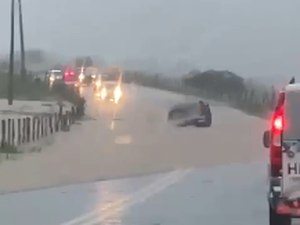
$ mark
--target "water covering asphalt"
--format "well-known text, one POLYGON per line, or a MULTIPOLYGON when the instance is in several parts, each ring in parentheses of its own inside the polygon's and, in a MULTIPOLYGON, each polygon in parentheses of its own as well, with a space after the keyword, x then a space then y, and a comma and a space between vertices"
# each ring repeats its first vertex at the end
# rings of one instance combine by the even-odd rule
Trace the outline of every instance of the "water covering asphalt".
MULTIPOLYGON (((178 129, 163 122, 167 109, 175 103, 186 100, 185 97, 144 88, 133 86, 127 88, 128 98, 127 105, 119 117, 126 117, 126 124, 120 122, 119 134, 129 129, 133 140, 138 140, 138 144, 145 142, 151 144, 151 139, 144 138, 142 132, 143 125, 148 125, 147 132, 154 131, 159 134, 152 136, 156 138, 160 135, 169 140, 159 145, 155 143, 155 147, 160 147, 158 152, 151 150, 144 145, 140 145, 139 151, 134 152, 144 164, 135 165, 136 161, 131 161, 131 165, 136 169, 151 165, 159 170, 173 170, 175 171, 139 177, 95 182, 84 184, 66 186, 35 191, 10 194, 0 196, 0 224, 48 225, 78 225, 105 224, 140 225, 159 224, 163 225, 196 224, 202 223, 215 225, 224 224, 236 225, 243 224, 247 225, 254 224, 260 225, 267 224, 266 177, 266 167, 267 151, 261 147, 260 139, 261 131, 266 127, 262 120, 247 115, 219 104, 212 104, 214 122, 210 129, 178 129), (133 108, 149 115, 142 118, 133 113, 133 108), (148 157, 149 165, 142 157, 145 153, 148 157), (170 132, 170 137, 163 136, 164 132, 170 132), (167 142, 174 140, 171 149, 167 142), (178 144, 178 149, 173 146, 178 144), (161 165, 167 165, 164 169, 161 165), (166 148, 161 148, 165 144, 166 148)), ((99 111, 97 104, 93 102, 88 112, 95 117, 101 115, 101 121, 102 129, 109 129, 112 123, 109 111, 99 111)), ((113 175, 121 176, 121 171, 105 178, 113 178, 113 175)), ((87 91, 86 96, 92 99, 92 92, 87 91)), ((123 161, 116 160, 115 168, 123 161)), ((126 153, 118 152, 126 160, 126 153)), ((152 173, 159 171, 153 169, 152 173)))
POLYGON ((195 169, 186 174, 182 179, 159 192, 148 192, 150 197, 143 201, 143 195, 137 193, 159 180, 165 180, 168 174, 159 174, 142 177, 107 181, 61 187, 29 192, 4 195, 0 196, 0 224, 44 225, 83 224, 101 224, 140 225, 157 224, 176 225, 182 224, 193 225, 201 223, 216 225, 221 224, 231 224, 235 225, 244 224, 255 224, 260 225, 267 224, 266 182, 264 170, 265 162, 254 162, 249 164, 236 164, 199 169, 195 169), (86 219, 77 223, 72 223, 76 218, 89 214, 86 219), (119 201, 126 198, 136 201, 134 204, 119 201))

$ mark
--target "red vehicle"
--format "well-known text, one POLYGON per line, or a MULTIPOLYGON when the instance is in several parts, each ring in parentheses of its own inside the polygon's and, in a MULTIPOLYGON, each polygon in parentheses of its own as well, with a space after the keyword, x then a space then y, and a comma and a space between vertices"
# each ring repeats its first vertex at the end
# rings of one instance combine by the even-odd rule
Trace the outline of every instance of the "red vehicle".
POLYGON ((78 79, 78 73, 75 67, 76 66, 72 66, 68 65, 64 68, 63 72, 64 70, 64 83, 67 85, 75 85, 77 83, 78 79))

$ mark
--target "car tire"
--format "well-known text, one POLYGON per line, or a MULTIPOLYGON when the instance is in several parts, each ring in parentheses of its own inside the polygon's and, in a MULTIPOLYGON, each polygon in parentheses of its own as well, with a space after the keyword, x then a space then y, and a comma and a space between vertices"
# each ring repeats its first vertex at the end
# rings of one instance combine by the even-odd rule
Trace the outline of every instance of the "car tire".
POLYGON ((212 116, 213 115, 209 114, 207 116, 206 126, 209 127, 211 126, 212 122, 212 116))
POLYGON ((288 215, 283 215, 277 214, 275 210, 270 206, 270 203, 269 205, 269 225, 292 225, 292 218, 288 215))

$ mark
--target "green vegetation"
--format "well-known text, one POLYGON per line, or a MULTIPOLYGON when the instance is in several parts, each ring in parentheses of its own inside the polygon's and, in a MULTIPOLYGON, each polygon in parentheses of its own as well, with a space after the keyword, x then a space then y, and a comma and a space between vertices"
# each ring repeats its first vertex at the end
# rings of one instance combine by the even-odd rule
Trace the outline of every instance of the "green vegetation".
MULTIPOLYGON (((51 92, 47 84, 44 82, 35 81, 30 79, 26 80, 22 80, 19 76, 15 76, 14 78, 13 85, 14 95, 14 99, 29 100, 43 100, 43 99, 51 97, 51 92)), ((4 74, 0 75, 0 98, 7 98, 8 88, 8 76, 4 74)))
POLYGON ((0 148, 0 153, 13 154, 19 154, 22 152, 18 151, 18 150, 16 146, 5 144, 3 144, 0 148))
POLYGON ((79 94, 79 90, 76 88, 72 88, 67 86, 67 85, 60 83, 52 86, 50 94, 58 96, 61 98, 77 106, 78 105, 80 105, 84 100, 79 94))
MULTIPOLYGON (((75 88, 68 87, 67 85, 61 83, 55 84, 50 88, 49 84, 39 79, 31 79, 22 80, 20 76, 16 76, 13 83, 14 93, 14 99, 21 100, 52 100, 50 99, 56 100, 58 99, 68 101, 76 105, 80 105, 85 100, 80 97, 78 90, 75 88)), ((2 76, 0 74, 0 98, 7 98, 8 88, 8 75, 2 76)))

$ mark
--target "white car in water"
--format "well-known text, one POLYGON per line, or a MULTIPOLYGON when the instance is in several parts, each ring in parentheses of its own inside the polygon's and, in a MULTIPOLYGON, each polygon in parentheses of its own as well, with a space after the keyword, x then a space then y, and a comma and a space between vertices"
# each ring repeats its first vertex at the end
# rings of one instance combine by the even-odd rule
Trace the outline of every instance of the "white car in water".
POLYGON ((168 115, 168 120, 171 121, 177 121, 177 126, 180 127, 194 126, 199 127, 210 127, 212 124, 212 114, 211 109, 209 104, 200 100, 198 103, 186 103, 178 104, 174 106, 169 110, 168 115))

